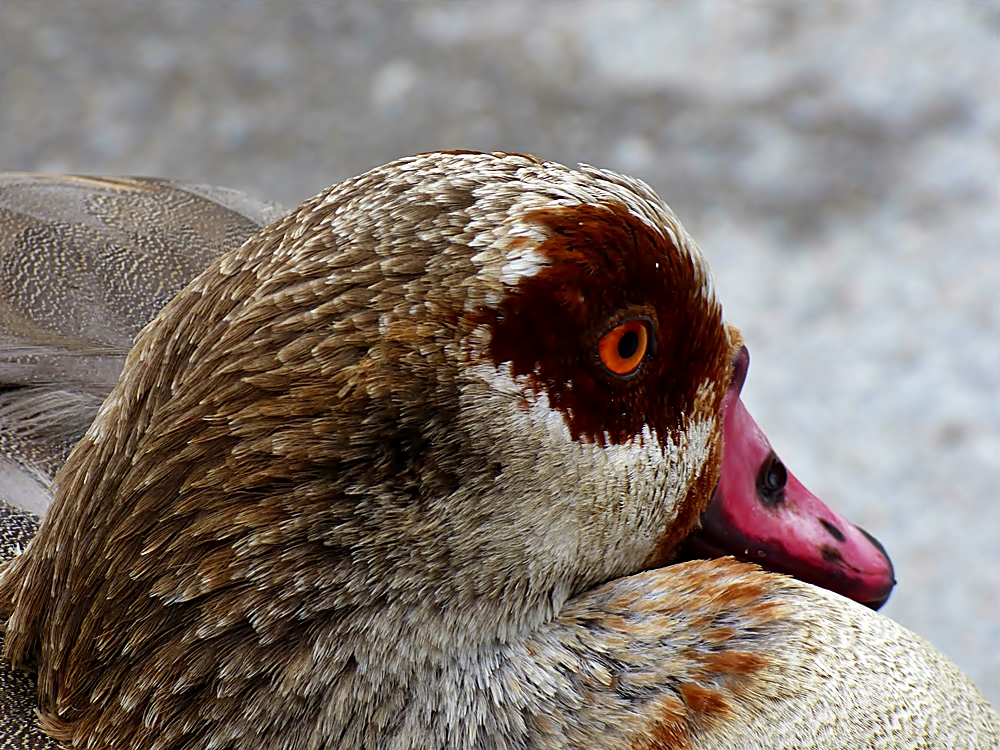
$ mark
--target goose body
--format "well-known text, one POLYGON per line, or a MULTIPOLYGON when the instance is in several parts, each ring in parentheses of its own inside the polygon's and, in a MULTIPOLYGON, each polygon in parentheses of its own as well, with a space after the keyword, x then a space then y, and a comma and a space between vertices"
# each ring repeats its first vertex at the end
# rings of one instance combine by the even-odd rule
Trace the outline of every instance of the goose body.
MULTIPOLYGON (((5 623, 4 655, 15 669, 37 676, 37 705, 44 736, 85 748, 692 748, 995 747, 999 736, 997 714, 954 665, 914 634, 843 595, 728 557, 668 564, 692 544, 776 563, 773 567, 875 605, 889 594, 892 569, 877 543, 813 500, 792 476, 771 488, 769 447, 738 400, 747 359, 737 332, 724 324, 703 257, 675 217, 645 184, 613 173, 509 154, 437 153, 403 159, 332 187, 214 261, 140 332, 115 386, 55 479, 53 502, 28 548, 0 569, 0 616, 5 623)), ((23 718, 35 683, 20 681, 3 732, 49 742, 23 718)))

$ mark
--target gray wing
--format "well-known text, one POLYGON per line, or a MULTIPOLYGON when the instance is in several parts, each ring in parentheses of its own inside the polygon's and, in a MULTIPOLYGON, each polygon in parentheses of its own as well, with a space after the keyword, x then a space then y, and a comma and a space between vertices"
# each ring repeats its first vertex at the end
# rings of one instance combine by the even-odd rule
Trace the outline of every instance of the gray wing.
POLYGON ((278 205, 260 202, 229 189, 147 178, 108 178, 0 173, 0 501, 41 515, 48 505, 50 480, 90 424, 101 402, 114 386, 134 336, 179 291, 218 255, 237 246, 285 212, 278 205))

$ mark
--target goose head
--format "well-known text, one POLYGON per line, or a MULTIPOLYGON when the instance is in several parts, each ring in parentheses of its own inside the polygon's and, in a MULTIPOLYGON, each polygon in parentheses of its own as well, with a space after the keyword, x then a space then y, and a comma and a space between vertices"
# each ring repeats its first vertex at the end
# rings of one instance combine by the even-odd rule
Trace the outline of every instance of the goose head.
MULTIPOLYGON (((331 712, 371 712, 366 695, 407 691, 434 670, 475 661, 551 621, 570 598, 605 581, 666 564, 710 505, 723 463, 723 438, 759 445, 737 401, 743 342, 724 322, 704 258, 670 209, 641 181, 585 166, 575 170, 527 155, 431 153, 397 161, 331 187, 213 264, 174 299, 138 337, 117 385, 56 479, 54 503, 31 547, 0 573, 0 611, 7 616, 6 653, 16 665, 38 668, 40 709, 54 734, 65 738, 183 736, 184 728, 210 721, 220 737, 235 727, 319 726, 331 712)), ((731 451, 743 472, 723 473, 722 495, 738 497, 763 465, 759 451, 731 451)))

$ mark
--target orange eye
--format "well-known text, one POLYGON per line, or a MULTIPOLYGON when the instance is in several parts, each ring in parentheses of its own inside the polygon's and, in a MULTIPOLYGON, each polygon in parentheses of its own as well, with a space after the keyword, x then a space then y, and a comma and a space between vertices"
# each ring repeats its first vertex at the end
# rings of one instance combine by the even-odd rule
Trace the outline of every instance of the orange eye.
POLYGON ((604 367, 612 374, 621 378, 630 378, 638 372, 650 348, 650 323, 645 319, 632 319, 615 326, 601 337, 597 345, 598 356, 604 367))

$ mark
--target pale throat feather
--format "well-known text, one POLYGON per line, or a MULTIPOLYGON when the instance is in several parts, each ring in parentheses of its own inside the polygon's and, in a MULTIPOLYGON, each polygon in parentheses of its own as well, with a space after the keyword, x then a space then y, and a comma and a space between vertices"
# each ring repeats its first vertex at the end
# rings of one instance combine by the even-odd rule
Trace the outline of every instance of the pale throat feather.
POLYGON ((551 556, 551 581, 567 575, 565 594, 545 615, 552 617, 566 598, 589 586, 639 568, 676 517, 678 509, 705 468, 716 436, 717 419, 709 413, 686 419, 681 429, 661 435, 648 425, 623 444, 599 443, 573 436, 563 413, 552 406, 545 390, 535 391, 525 376, 513 377, 510 364, 483 363, 470 367, 470 374, 482 384, 466 387, 462 422, 468 421, 470 430, 487 431, 483 436, 505 468, 497 481, 489 504, 509 509, 528 553, 551 556), (503 425, 504 436, 488 433, 492 425, 503 425))

